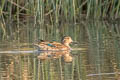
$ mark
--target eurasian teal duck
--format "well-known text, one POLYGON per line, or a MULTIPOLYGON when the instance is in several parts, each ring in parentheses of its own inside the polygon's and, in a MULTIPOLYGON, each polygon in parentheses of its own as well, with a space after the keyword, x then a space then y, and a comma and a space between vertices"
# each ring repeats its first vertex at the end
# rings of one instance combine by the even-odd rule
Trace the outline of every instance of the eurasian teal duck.
POLYGON ((39 43, 35 44, 34 45, 38 46, 40 50, 53 50, 57 51, 62 50, 71 50, 70 46, 68 45, 72 42, 74 41, 70 38, 72 37, 66 36, 65 37, 64 36, 61 42, 61 43, 55 41, 49 42, 50 41, 45 41, 41 40, 39 43))

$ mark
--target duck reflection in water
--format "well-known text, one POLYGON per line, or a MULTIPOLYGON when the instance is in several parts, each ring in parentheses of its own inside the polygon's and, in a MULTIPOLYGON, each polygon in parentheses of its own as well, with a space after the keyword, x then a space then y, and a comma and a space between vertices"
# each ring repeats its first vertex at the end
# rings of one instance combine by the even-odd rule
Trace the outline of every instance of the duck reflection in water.
POLYGON ((55 52, 50 51, 46 52, 47 51, 40 53, 40 56, 39 54, 38 59, 44 60, 49 59, 55 59, 63 57, 65 62, 72 62, 73 59, 72 56, 71 56, 69 51, 53 51, 55 52))

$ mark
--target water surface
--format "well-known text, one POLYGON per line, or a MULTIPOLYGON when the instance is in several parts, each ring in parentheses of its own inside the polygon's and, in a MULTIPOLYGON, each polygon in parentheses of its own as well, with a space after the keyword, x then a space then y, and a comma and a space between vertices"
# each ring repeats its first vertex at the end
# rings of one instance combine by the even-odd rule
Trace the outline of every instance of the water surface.
POLYGON ((3 26, 1 21, 0 36, 0 80, 119 80, 120 78, 120 49, 119 51, 120 45, 120 28, 119 23, 113 23, 98 21, 81 21, 81 23, 77 24, 69 24, 53 25, 49 24, 43 25, 26 22, 27 23, 20 22, 20 24, 15 23, 11 23, 10 25, 3 26), (71 36, 73 40, 78 42, 78 44, 71 44, 71 47, 74 49, 70 52, 44 52, 38 51, 38 47, 37 49, 33 44, 36 40, 41 39, 52 41, 56 41, 60 42, 62 37, 66 35, 71 36), (70 54, 68 58, 66 58, 66 54, 70 54), (69 57, 72 57, 72 60, 69 60, 69 57))

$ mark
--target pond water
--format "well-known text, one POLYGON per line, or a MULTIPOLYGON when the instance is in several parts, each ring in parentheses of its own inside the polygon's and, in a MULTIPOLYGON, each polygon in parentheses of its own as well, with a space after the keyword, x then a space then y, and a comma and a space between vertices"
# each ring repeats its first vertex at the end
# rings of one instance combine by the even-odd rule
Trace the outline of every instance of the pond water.
POLYGON ((19 22, 18 26, 16 22, 4 25, 4 23, 0 22, 0 75, 0 80, 120 80, 120 27, 119 22, 113 23, 112 23, 105 21, 104 22, 100 21, 81 21, 81 23, 77 24, 69 24, 53 25, 49 24, 43 25, 27 22, 19 22), (37 40, 40 39, 52 41, 56 41, 60 42, 62 37, 67 35, 67 36, 71 36, 73 40, 78 42, 78 44, 71 44, 72 50, 71 52, 50 52, 38 51, 36 47, 32 44, 37 40), (67 59, 65 54, 69 54, 68 57, 67 59), (45 53, 47 56, 46 58, 44 55, 45 53), (69 59, 70 56, 73 59, 69 59), (50 55, 53 54, 55 55, 50 55))

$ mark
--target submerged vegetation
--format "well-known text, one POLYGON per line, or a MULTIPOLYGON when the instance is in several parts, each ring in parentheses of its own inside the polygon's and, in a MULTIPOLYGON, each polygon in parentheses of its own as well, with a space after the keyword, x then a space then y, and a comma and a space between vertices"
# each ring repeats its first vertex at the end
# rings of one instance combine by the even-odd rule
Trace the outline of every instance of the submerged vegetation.
POLYGON ((119 17, 120 15, 120 0, 0 0, 0 17, 2 18, 6 18, 10 20, 13 19, 18 21, 21 18, 29 17, 33 17, 41 23, 48 22, 52 23, 65 22, 76 22, 80 19, 84 17, 85 19, 92 18, 96 19, 105 18, 110 18, 114 19, 119 17))

